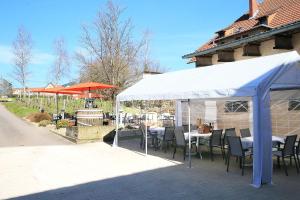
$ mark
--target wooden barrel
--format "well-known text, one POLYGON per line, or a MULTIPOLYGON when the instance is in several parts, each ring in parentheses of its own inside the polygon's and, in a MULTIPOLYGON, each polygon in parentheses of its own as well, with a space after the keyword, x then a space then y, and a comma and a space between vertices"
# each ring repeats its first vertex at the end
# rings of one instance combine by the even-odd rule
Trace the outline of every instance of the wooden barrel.
POLYGON ((86 109, 82 110, 77 110, 77 115, 76 113, 77 121, 77 126, 98 126, 103 125, 103 111, 98 109, 86 109))

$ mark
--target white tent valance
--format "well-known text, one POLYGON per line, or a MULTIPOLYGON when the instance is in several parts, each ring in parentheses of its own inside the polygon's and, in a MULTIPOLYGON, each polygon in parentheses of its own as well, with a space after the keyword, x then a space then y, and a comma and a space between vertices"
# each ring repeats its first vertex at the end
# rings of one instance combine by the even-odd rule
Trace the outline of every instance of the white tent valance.
MULTIPOLYGON (((117 97, 117 101, 144 100, 163 100, 186 99, 195 99, 222 98, 238 96, 254 96, 256 93, 256 89, 262 81, 273 75, 280 67, 286 67, 289 63, 293 63, 299 60, 299 56, 297 52, 291 52, 262 57, 251 59, 210 66, 172 72, 156 75, 149 76, 141 80, 129 88, 120 93, 117 97)), ((287 77, 273 84, 277 87, 281 87, 299 83, 298 75, 290 72, 287 77)))
MULTIPOLYGON (((221 64, 205 67, 185 70, 150 76, 141 80, 129 88, 117 95, 117 106, 116 110, 117 114, 120 101, 143 100, 169 100, 200 99, 204 100, 233 99, 244 97, 251 97, 253 104, 253 134, 254 138, 253 167, 253 178, 252 182, 254 186, 258 187, 262 184, 267 183, 271 183, 272 179, 272 131, 270 109, 270 90, 275 89, 300 88, 300 64, 299 66, 300 56, 295 50, 294 52, 283 53, 274 55, 221 64)), ((115 138, 116 144, 118 140, 118 132, 115 138)))

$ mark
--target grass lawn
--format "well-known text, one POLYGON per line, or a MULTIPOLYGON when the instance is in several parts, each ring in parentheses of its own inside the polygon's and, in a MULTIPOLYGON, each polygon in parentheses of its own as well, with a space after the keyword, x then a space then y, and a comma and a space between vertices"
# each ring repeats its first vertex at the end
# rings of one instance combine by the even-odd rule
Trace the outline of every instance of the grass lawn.
POLYGON ((39 110, 35 108, 27 107, 16 101, 12 101, 14 102, 8 102, 2 103, 9 111, 15 114, 20 117, 25 117, 31 114, 32 113, 39 112, 39 110))

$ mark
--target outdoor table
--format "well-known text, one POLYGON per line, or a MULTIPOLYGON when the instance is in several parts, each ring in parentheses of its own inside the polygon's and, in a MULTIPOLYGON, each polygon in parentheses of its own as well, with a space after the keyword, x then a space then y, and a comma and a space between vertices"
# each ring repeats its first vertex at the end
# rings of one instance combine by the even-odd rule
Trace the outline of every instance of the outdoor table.
MULTIPOLYGON (((253 136, 249 137, 247 137, 241 138, 242 145, 244 149, 252 148, 253 146, 253 136)), ((282 144, 286 141, 284 141, 285 139, 281 137, 277 136, 272 136, 272 140, 273 144, 282 144)))
MULTIPOLYGON (((194 130, 190 132, 191 138, 195 138, 197 139, 196 144, 197 151, 197 155, 199 155, 202 160, 202 156, 200 151, 199 150, 199 139, 201 138, 209 140, 210 136, 211 138, 212 133, 199 133, 198 130, 194 130)), ((189 132, 185 132, 184 134, 185 140, 188 140, 189 138, 189 132)))
POLYGON ((165 129, 165 127, 149 127, 149 133, 152 139, 152 144, 154 147, 156 151, 158 148, 158 138, 162 140, 162 139, 164 135, 165 129))
POLYGON ((165 127, 151 127, 149 128, 149 132, 151 135, 156 134, 157 134, 157 137, 162 138, 163 138, 165 130, 165 127))

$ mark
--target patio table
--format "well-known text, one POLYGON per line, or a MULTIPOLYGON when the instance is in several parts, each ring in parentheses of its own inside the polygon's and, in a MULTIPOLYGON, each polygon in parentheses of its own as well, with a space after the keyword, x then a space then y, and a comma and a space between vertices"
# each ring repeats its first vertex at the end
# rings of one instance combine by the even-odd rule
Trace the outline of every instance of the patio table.
MULTIPOLYGON (((241 138, 242 145, 244 149, 252 148, 253 146, 253 136, 249 137, 247 137, 241 138)), ((285 139, 281 137, 277 136, 272 136, 272 140, 273 144, 279 144, 277 143, 281 144, 279 143, 283 144, 285 139)))
MULTIPOLYGON (((209 140, 210 136, 211 138, 212 133, 199 133, 198 130, 194 130, 190 132, 191 138, 195 138, 197 139, 196 143, 197 153, 200 157, 202 160, 202 156, 200 151, 199 150, 199 139, 201 138, 209 140)), ((186 140, 190 139, 188 138, 189 136, 189 132, 185 132, 184 134, 185 140, 186 140)))
POLYGON ((150 134, 153 134, 151 135, 156 134, 157 134, 158 137, 161 138, 164 136, 165 128, 166 127, 150 127, 149 130, 150 134))

